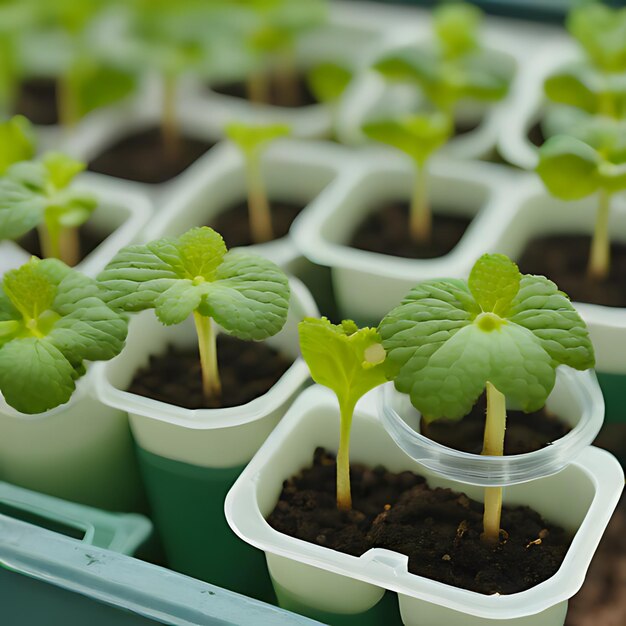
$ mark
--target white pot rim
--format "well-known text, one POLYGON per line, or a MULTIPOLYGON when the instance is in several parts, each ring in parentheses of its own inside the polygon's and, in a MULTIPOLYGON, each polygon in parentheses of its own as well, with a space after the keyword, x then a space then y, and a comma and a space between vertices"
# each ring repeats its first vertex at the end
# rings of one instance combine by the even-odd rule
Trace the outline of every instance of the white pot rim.
MULTIPOLYGON (((574 595, 583 584, 586 571, 601 537, 598 528, 604 529, 612 514, 624 485, 624 473, 616 459, 605 451, 590 446, 571 464, 585 472, 594 485, 595 493, 587 515, 576 534, 561 566, 555 575, 529 590, 509 595, 486 595, 458 588, 436 581, 408 573, 407 567, 408 557, 385 549, 372 549, 360 557, 356 557, 285 535, 273 529, 262 516, 256 498, 256 491, 261 471, 267 458, 280 455, 283 442, 306 416, 306 409, 313 404, 325 406, 336 412, 336 398, 327 390, 315 386, 302 393, 235 483, 226 497, 225 512, 229 525, 241 539, 264 551, 406 595, 485 619, 510 619, 536 614, 574 595), (592 541, 583 541, 583 533, 594 533, 598 536, 592 541)), ((373 416, 357 409, 358 419, 375 420, 373 416)))
MULTIPOLYGON (((187 429, 204 430, 232 428, 253 422, 263 417, 286 402, 296 389, 304 384, 309 379, 309 370, 303 359, 299 356, 273 387, 264 394, 245 404, 233 407, 214 409, 187 409, 160 401, 140 396, 117 388, 109 381, 107 374, 108 369, 115 366, 115 361, 108 363, 99 363, 94 366, 94 382, 95 394, 103 404, 122 410, 128 413, 183 427, 187 429)), ((299 302, 304 311, 316 312, 317 308, 310 293, 298 279, 290 278, 292 297, 299 302)))

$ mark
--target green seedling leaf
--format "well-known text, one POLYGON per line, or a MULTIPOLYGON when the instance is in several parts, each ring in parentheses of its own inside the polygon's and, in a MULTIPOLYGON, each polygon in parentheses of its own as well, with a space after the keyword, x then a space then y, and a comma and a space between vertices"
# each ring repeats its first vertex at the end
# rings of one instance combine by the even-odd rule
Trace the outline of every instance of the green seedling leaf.
POLYGON ((25 161, 16 163, 9 167, 0 181, 0 239, 14 239, 20 237, 35 227, 39 227, 45 234, 41 242, 46 257, 61 258, 74 265, 78 259, 77 245, 61 247, 61 239, 63 232, 77 227, 86 222, 97 205, 97 201, 91 194, 71 189, 70 186, 76 175, 84 169, 84 164, 59 153, 48 153, 39 161, 25 161))
POLYGON ((613 9, 598 2, 593 2, 572 9, 568 15, 567 28, 582 46, 592 62, 599 68, 608 72, 621 72, 626 71, 626 8, 613 9))
POLYGON ((556 367, 562 363, 581 370, 594 366, 594 354, 586 326, 567 297, 549 280, 540 276, 520 275, 515 264, 502 255, 486 255, 477 260, 468 282, 456 279, 427 281, 413 288, 400 305, 388 314, 380 324, 379 330, 388 358, 390 374, 394 376, 396 389, 410 395, 413 404, 427 420, 439 418, 459 419, 468 413, 489 382, 508 399, 527 412, 541 409, 554 385, 556 367))
POLYGON ((4 122, 0 122, 0 176, 4 174, 10 165, 22 161, 30 160, 35 154, 35 143, 34 132, 30 123, 24 116, 15 116, 4 122))
POLYGON ((351 426, 354 409, 358 400, 366 393, 386 381, 384 361, 386 356, 378 332, 373 328, 365 328, 359 329, 352 320, 344 320, 341 325, 334 325, 326 319, 305 318, 299 325, 300 346, 303 357, 307 363, 314 381, 331 389, 337 396, 341 414, 340 443, 337 459, 337 506, 342 509, 351 509, 351 501, 349 467, 349 443, 351 426))
POLYGON ((433 12, 434 28, 446 57, 458 58, 471 52, 478 48, 478 30, 482 21, 482 11, 473 5, 461 3, 455 3, 439 5, 433 12))
POLYGON ((279 332, 285 323, 289 305, 290 291, 287 277, 274 263, 266 259, 239 251, 228 251, 221 236, 209 227, 193 228, 177 239, 171 238, 160 239, 144 245, 134 245, 122 249, 99 276, 108 303, 115 308, 134 312, 152 308, 163 325, 179 324, 193 313, 198 331, 203 372, 203 385, 207 399, 219 393, 219 378, 215 356, 215 340, 210 321, 214 320, 229 334, 244 340, 263 340, 279 332))
POLYGON ((226 136, 237 145, 240 150, 247 156, 257 154, 262 149, 278 138, 288 136, 291 132, 290 126, 284 124, 247 124, 239 122, 231 122, 225 128, 226 136))
POLYGON ((228 138, 235 143, 242 152, 245 160, 248 197, 249 218, 252 240, 256 243, 261 243, 272 240, 274 236, 269 202, 261 169, 261 163, 260 159, 262 151, 269 146, 272 141, 290 134, 290 127, 283 124, 250 125, 237 122, 228 124, 225 130, 228 138))
POLYGON ((107 360, 117 355, 123 347, 127 331, 127 321, 103 302, 97 283, 56 260, 41 260, 33 258, 30 262, 15 270, 7 272, 0 287, 0 390, 8 404, 22 413, 39 413, 68 402, 75 388, 76 380, 85 373, 85 361, 107 360))
POLYGON ((390 145, 400 150, 409 156, 419 165, 423 165, 433 153, 445 144, 452 134, 453 126, 451 117, 441 112, 411 114, 395 119, 368 122, 362 128, 363 132, 371 139, 390 145))
POLYGON ((315 98, 319 102, 328 103, 337 101, 341 97, 351 81, 353 76, 352 70, 342 65, 330 62, 325 62, 314 67, 308 74, 307 78, 309 87, 315 98))

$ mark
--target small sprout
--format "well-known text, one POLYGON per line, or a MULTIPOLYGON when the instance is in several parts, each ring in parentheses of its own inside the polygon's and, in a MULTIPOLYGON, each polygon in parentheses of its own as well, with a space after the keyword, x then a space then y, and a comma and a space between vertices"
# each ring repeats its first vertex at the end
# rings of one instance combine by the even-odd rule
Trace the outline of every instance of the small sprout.
POLYGON ((26 264, 5 274, 0 289, 0 389, 7 403, 20 412, 31 414, 43 412, 69 401, 77 381, 85 372, 85 361, 108 360, 117 355, 123 348, 127 330, 127 321, 106 305, 96 282, 54 259, 44 260, 33 258, 26 264))
POLYGON ((323 103, 333 103, 340 99, 353 77, 353 71, 344 65, 331 62, 324 62, 312 68, 307 75, 308 85, 316 100, 323 103))
POLYGON ((300 346, 303 357, 309 367, 313 381, 329 388, 337 395, 340 411, 340 440, 337 458, 337 507, 342 510, 349 510, 352 505, 350 485, 349 460, 350 434, 354 410, 357 402, 364 394, 387 380, 384 367, 385 351, 382 346, 380 337, 374 328, 359 328, 352 320, 345 320, 339 325, 334 325, 326 319, 305 318, 299 325, 300 346))
POLYGON ((567 17, 567 27, 570 32, 578 41, 585 51, 592 63, 599 69, 605 72, 621 72, 626 71, 626 8, 613 9, 599 2, 591 2, 572 9, 567 17))
POLYGON ((35 154, 35 142, 33 130, 29 121, 22 116, 15 116, 0 124, 0 176, 4 175, 9 167, 13 164, 22 161, 27 161, 33 158, 35 154))
MULTIPOLYGON (((397 391, 409 394, 412 403, 427 421, 442 418, 458 420, 468 413, 485 389, 487 393, 487 414, 484 437, 483 455, 503 455, 507 399, 526 412, 536 411, 543 406, 555 383, 556 366, 565 365, 581 370, 594 367, 594 354, 586 326, 565 294, 559 291, 555 284, 542 276, 522 275, 515 264, 504 255, 486 254, 476 262, 467 281, 458 279, 425 281, 413 288, 400 304, 383 319, 378 329, 397 391)), ((484 540, 497 543, 499 537, 502 490, 496 486, 485 489, 484 540)))
POLYGON ((269 241, 274 238, 270 207, 261 170, 261 158, 262 152, 274 140, 291 134, 289 126, 282 124, 260 125, 250 125, 234 122, 228 125, 225 130, 228 138, 236 144, 243 154, 245 161, 247 184, 250 228, 253 242, 258 243, 269 241))
POLYGON ((221 236, 210 227, 193 228, 178 238, 163 238, 144 245, 132 245, 121 250, 108 265, 98 278, 104 290, 106 301, 113 307, 132 312, 153 308, 158 319, 165 325, 180 324, 193 313, 198 338, 204 396, 208 400, 221 397, 221 390, 213 320, 221 326, 225 332, 240 339, 260 341, 276 334, 285 324, 289 305, 290 291, 287 277, 275 264, 266 259, 236 251, 228 251, 221 236))
POLYGON ((613 194, 626 189, 626 125, 598 120, 578 131, 581 139, 560 134, 551 138, 539 149, 539 162, 536 170, 551 194, 563 200, 577 200, 598 192, 598 205, 588 267, 588 275, 599 280, 605 279, 610 271, 610 248, 609 221, 611 198, 613 194))
POLYGON ((48 258, 57 258, 72 266, 79 262, 79 252, 78 227, 87 221, 97 205, 96 199, 90 194, 72 189, 70 184, 76 175, 85 169, 85 165, 60 153, 48 153, 41 160, 19 162, 10 166, 0 180, 0 239, 17 239, 36 227, 38 231, 43 255, 48 258))
POLYGON ((494 64, 490 54, 478 47, 478 31, 482 14, 477 8, 467 5, 445 5, 436 10, 434 23, 438 41, 434 48, 407 47, 385 54, 374 64, 374 68, 388 80, 413 83, 421 89, 428 100, 436 107, 454 116, 456 106, 461 100, 496 101, 502 99, 507 93, 510 76, 494 64))
POLYGON ((432 232, 432 216, 428 196, 428 161, 432 154, 445 144, 452 134, 452 120, 450 116, 440 112, 412 114, 396 119, 371 122, 364 125, 362 130, 370 138, 395 147, 411 157, 415 166, 416 173, 411 202, 409 227, 412 238, 418 243, 430 240, 432 232))
POLYGON ((591 114, 603 115, 618 119, 626 115, 626 74, 610 74, 604 73, 585 63, 576 63, 568 66, 547 78, 544 84, 544 90, 547 97, 554 102, 571 106, 591 114))

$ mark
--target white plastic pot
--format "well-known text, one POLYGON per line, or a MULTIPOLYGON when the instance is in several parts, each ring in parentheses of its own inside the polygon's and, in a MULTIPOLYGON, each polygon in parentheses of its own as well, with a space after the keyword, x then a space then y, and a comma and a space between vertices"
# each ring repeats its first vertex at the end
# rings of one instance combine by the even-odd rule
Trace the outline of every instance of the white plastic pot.
MULTIPOLYGON (((554 576, 529 590, 509 595, 485 595, 457 588, 408 573, 407 557, 389 550, 373 549, 358 558, 284 535, 271 528, 265 520, 276 504, 284 481, 310 463, 316 446, 323 446, 332 451, 338 450, 339 418, 335 397, 327 390, 315 387, 303 393, 239 478, 227 496, 225 510, 229 524, 242 539, 265 551, 269 569, 275 585, 302 605, 319 610, 345 615, 362 613, 377 604, 386 589, 397 592, 403 623, 413 626, 476 626, 510 624, 518 626, 562 626, 567 608, 567 601, 582 585, 587 568, 623 489, 624 475, 619 463, 605 451, 589 447, 565 469, 549 477, 505 488, 505 504, 527 504, 549 519, 576 534, 563 563, 554 576)), ((400 451, 373 414, 372 405, 365 400, 355 415, 351 438, 351 460, 373 466, 382 464, 392 471, 411 470, 426 476, 430 485, 447 487, 465 492, 471 498, 482 499, 482 489, 442 478, 423 468, 400 451)))
MULTIPOLYGON (((88 276, 94 277, 102 270, 120 248, 135 242, 152 216, 152 204, 144 194, 118 181, 92 173, 86 172, 78 177, 74 186, 93 194, 98 200, 98 206, 89 219, 89 225, 96 230, 108 235, 100 245, 74 267, 88 276)), ((8 270, 19 266, 28 261, 31 255, 14 242, 3 240, 0 244, 0 274, 8 270)))
POLYGON ((76 391, 69 402, 54 409, 40 414, 28 415, 17 412, 0 398, 0 479, 19 486, 83 504, 112 510, 125 511, 137 510, 142 504, 139 477, 126 415, 102 404, 92 396, 93 373, 91 369, 78 383, 76 391))
MULTIPOLYGON (((192 227, 205 225, 223 211, 247 198, 246 172, 242 153, 233 145, 225 142, 217 151, 214 158, 208 155, 199 161, 188 175, 184 186, 169 200, 144 232, 143 239, 147 241, 166 236, 177 237, 192 227)), ((350 156, 346 150, 334 144, 322 142, 307 142, 295 140, 277 141, 262 157, 262 171, 270 202, 278 200, 301 203, 303 207, 313 200, 339 175, 350 156)), ((247 247, 250 252, 268 257, 279 265, 296 274, 302 263, 300 254, 289 235, 269 242, 247 247)))
POLYGON ((221 468, 237 466, 248 461, 281 418, 292 399, 308 378, 308 368, 299 356, 297 324, 304 316, 317 316, 317 307, 306 289, 297 279, 290 279, 292 294, 288 319, 282 331, 266 342, 296 360, 274 386, 264 395, 242 406, 219 409, 186 409, 130 393, 126 390, 138 368, 146 364, 150 356, 164 351, 168 344, 182 346, 193 345, 197 340, 192 320, 177 326, 165 327, 157 320, 152 311, 143 312, 131 321, 127 345, 121 354, 110 362, 96 364, 95 371, 97 395, 105 405, 128 413, 135 439, 142 448, 156 455, 202 467, 221 468))
POLYGON ((487 163, 432 159, 429 195, 435 213, 444 205, 448 214, 470 216, 474 219, 453 251, 438 259, 415 260, 374 253, 349 247, 348 242, 360 222, 373 210, 386 201, 409 200, 414 172, 408 160, 397 156, 384 159, 372 156, 354 160, 334 183, 325 189, 295 222, 291 232, 297 247, 308 260, 331 268, 334 292, 342 315, 367 323, 376 322, 397 305, 410 289, 421 280, 444 277, 461 277, 466 273, 468 264, 490 249, 485 239, 485 232, 493 230, 495 215, 508 213, 508 195, 516 180, 515 172, 503 167, 487 163))

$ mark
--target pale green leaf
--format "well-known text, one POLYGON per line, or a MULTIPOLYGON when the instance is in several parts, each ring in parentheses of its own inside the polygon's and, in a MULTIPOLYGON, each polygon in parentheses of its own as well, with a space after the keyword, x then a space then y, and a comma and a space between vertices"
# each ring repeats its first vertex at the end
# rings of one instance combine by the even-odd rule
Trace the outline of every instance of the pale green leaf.
POLYGON ((352 79, 353 72, 348 68, 339 64, 330 62, 326 62, 318 65, 311 69, 307 76, 308 85, 316 100, 324 103, 336 101, 341 97, 352 79))
POLYGON ((245 155, 251 155, 257 153, 265 146, 276 139, 289 135, 291 131, 290 127, 285 124, 246 124, 239 122, 231 122, 226 126, 225 131, 227 137, 236 144, 245 155))
POLYGON ((158 319, 165 325, 171 325, 181 323, 199 307, 203 295, 203 290, 201 285, 194 285, 192 281, 187 279, 179 279, 170 287, 159 295, 154 302, 155 313, 158 319))
POLYGON ((35 155, 35 145, 34 132, 30 123, 24 116, 15 116, 5 121, 0 123, 0 175, 4 174, 10 165, 17 162, 30 160, 35 155))
POLYGON ((482 20, 482 12, 476 7, 470 4, 462 3, 440 4, 433 12, 434 29, 447 56, 458 57, 470 52, 478 46, 478 30, 482 20))
POLYGON ((374 328, 357 329, 355 322, 345 321, 340 325, 334 325, 326 319, 305 318, 298 326, 302 356, 307 363, 314 381, 333 390, 337 396, 340 406, 353 408, 359 398, 369 391, 387 380, 385 372, 385 354, 380 337, 374 328))
POLYGON ((506 313, 519 290, 521 278, 517 265, 504 255, 498 254, 485 254, 475 264, 469 276, 468 283, 471 292, 482 311, 493 312, 499 315, 506 313))
POLYGON ((83 162, 78 161, 64 154, 56 152, 51 152, 44 155, 42 163, 47 173, 47 177, 50 182, 58 191, 66 188, 78 174, 84 170, 86 166, 83 162))
POLYGON ((215 280, 217 269, 222 262, 227 250, 221 235, 209 227, 202 227, 189 230, 178 239, 178 247, 182 264, 189 278, 203 277, 207 281, 215 280))

